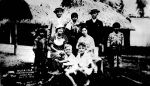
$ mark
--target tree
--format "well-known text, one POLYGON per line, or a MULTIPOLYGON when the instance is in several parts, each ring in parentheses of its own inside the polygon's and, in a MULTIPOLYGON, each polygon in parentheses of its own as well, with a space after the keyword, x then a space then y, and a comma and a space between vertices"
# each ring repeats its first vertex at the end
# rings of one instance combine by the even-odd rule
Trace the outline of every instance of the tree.
POLYGON ((122 14, 123 14, 124 8, 124 4, 123 0, 100 0, 100 2, 108 4, 109 6, 116 9, 116 11, 122 14))
POLYGON ((138 12, 140 16, 140 17, 144 17, 144 13, 145 15, 144 10, 145 6, 146 8, 147 1, 145 0, 136 0, 137 8, 138 12))

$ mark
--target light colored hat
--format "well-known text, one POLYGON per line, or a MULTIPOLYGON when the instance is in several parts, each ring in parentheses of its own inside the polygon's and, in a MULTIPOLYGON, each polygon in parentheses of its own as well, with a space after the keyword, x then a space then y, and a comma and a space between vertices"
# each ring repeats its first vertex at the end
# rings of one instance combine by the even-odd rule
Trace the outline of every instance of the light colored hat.
POLYGON ((59 24, 55 27, 58 28, 64 28, 64 25, 63 24, 59 24))
POLYGON ((72 49, 72 46, 69 44, 65 44, 64 46, 65 50, 67 48, 72 49))

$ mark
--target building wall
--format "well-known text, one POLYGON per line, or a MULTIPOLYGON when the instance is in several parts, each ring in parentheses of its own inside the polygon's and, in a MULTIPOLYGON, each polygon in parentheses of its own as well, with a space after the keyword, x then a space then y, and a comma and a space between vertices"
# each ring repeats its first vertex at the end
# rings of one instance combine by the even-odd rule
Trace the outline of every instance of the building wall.
POLYGON ((135 18, 131 19, 133 21, 131 22, 135 29, 135 31, 131 31, 130 42, 131 46, 150 46, 150 19, 146 18, 142 19, 143 18, 135 18))

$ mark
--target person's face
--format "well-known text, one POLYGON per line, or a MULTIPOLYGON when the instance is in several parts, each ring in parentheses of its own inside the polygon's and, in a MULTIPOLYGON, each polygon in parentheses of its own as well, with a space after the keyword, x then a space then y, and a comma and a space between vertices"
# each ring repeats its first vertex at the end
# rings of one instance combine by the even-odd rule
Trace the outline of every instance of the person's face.
POLYGON ((65 50, 65 52, 68 56, 69 55, 72 53, 72 49, 69 47, 68 46, 65 50))
POLYGON ((116 33, 120 32, 117 30, 120 28, 116 28, 114 29, 115 33, 116 33))
POLYGON ((85 28, 82 29, 82 34, 85 35, 87 34, 87 29, 85 28))
POLYGON ((59 34, 63 34, 63 28, 59 28, 57 32, 59 34))
POLYGON ((71 18, 73 22, 76 22, 78 18, 79 17, 75 17, 71 18))
POLYGON ((86 49, 87 48, 81 45, 78 47, 78 52, 80 53, 84 53, 86 49))
POLYGON ((92 15, 91 13, 92 19, 96 19, 98 14, 99 13, 93 13, 92 15))
POLYGON ((63 12, 60 11, 56 13, 56 16, 59 18, 62 16, 63 12))
POLYGON ((44 33, 42 32, 41 32, 38 34, 42 37, 44 37, 44 33))

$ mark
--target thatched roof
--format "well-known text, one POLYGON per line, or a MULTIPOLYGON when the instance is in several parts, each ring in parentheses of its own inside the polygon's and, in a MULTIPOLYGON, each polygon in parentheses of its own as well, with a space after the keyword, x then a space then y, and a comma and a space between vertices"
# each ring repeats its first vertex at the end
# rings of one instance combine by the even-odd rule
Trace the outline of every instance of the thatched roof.
MULTIPOLYGON (((81 0, 83 1, 82 6, 67 8, 66 7, 64 13, 62 17, 64 18, 64 21, 68 21, 70 18, 72 12, 77 12, 79 15, 79 20, 83 21, 84 22, 89 19, 90 19, 91 15, 90 17, 89 11, 94 8, 95 8, 101 11, 98 16, 98 20, 99 18, 102 22, 103 21, 104 26, 113 26, 111 25, 115 22, 120 22, 122 28, 129 29, 134 29, 134 28, 131 24, 129 20, 125 19, 127 18, 121 14, 116 12, 117 11, 113 9, 109 6, 103 3, 99 2, 95 2, 91 0, 81 0)), ((49 24, 49 20, 50 21, 56 18, 55 14, 53 12, 54 8, 52 8, 53 6, 52 4, 46 3, 45 4, 44 2, 39 5, 30 4, 31 11, 33 16, 33 21, 40 22, 43 24, 49 24)))
MULTIPOLYGON (((111 8, 111 7, 106 4, 99 2, 95 2, 91 0, 81 0, 83 1, 82 6, 67 8, 66 7, 63 15, 63 17, 62 15, 64 21, 68 21, 70 18, 72 12, 77 12, 79 15, 79 20, 84 22, 92 17, 90 16, 89 11, 94 8, 98 9, 99 11, 100 9, 100 12, 98 16, 98 20, 99 18, 102 22, 103 21, 104 26, 109 26, 111 27, 114 22, 120 22, 121 26, 121 28, 130 29, 134 29, 134 28, 131 24, 129 20, 124 16, 122 14, 115 12, 117 11, 111 8)), ((33 19, 32 20, 28 20, 24 19, 20 22, 23 23, 31 23, 35 24, 40 23, 43 25, 48 25, 50 21, 56 18, 55 13, 54 15, 53 10, 56 9, 52 6, 56 5, 54 3, 52 4, 48 3, 48 1, 44 3, 45 2, 39 2, 40 4, 29 3, 28 0, 26 0, 29 5, 30 10, 33 17, 33 19)), ((54 1, 56 0, 53 0, 50 2, 54 1)), ((58 0, 56 1, 60 1, 62 0, 58 0)), ((12 17, 15 18, 15 17, 16 16, 12 17)), ((21 16, 23 15, 22 13, 21 16)))

